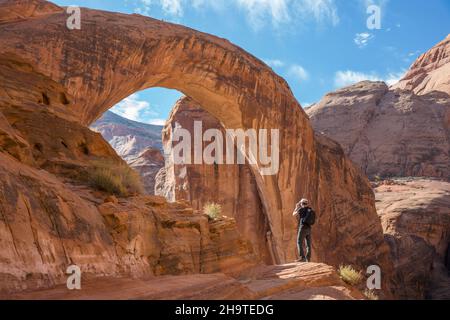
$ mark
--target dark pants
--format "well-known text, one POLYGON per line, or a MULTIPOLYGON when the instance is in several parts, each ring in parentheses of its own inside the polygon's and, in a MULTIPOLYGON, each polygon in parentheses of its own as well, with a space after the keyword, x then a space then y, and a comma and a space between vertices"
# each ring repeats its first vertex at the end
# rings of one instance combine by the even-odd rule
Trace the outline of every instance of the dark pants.
POLYGON ((307 261, 310 261, 311 257, 311 227, 307 226, 300 226, 298 232, 297 244, 299 257, 301 259, 305 259, 305 257, 307 261), (306 241, 306 256, 304 250, 304 246, 303 246, 306 241))

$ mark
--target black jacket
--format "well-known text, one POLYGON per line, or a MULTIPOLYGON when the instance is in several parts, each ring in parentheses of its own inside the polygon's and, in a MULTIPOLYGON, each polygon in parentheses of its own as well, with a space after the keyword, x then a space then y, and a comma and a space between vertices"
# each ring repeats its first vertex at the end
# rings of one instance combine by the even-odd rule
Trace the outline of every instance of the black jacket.
POLYGON ((305 207, 303 208, 297 209, 298 214, 297 217, 299 225, 299 227, 304 227, 304 226, 308 227, 312 227, 305 223, 309 218, 310 212, 311 212, 311 208, 309 207, 305 207))

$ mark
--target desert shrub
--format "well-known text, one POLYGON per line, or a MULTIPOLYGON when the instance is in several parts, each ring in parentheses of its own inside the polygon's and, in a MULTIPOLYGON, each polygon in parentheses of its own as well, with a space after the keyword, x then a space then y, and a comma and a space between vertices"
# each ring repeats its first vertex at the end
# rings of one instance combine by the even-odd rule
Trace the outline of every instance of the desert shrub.
POLYGON ((379 175, 375 175, 373 178, 374 181, 377 182, 381 182, 383 180, 381 176, 379 175))
POLYGON ((141 179, 137 172, 136 172, 127 165, 123 163, 121 164, 109 162, 95 162, 88 171, 87 179, 90 185, 94 188, 112 194, 125 197, 134 194, 143 193, 144 188, 141 179))
POLYGON ((222 208, 221 205, 216 203, 211 202, 204 205, 203 210, 204 214, 208 215, 208 217, 214 220, 219 218, 220 217, 222 212, 222 208))
POLYGON ((372 290, 365 289, 364 294, 368 300, 379 300, 379 298, 377 294, 372 290))
POLYGON ((338 272, 339 275, 342 280, 348 284, 352 285, 353 286, 360 284, 363 279, 363 277, 361 273, 357 271, 351 266, 346 265, 348 266, 340 266, 338 272))

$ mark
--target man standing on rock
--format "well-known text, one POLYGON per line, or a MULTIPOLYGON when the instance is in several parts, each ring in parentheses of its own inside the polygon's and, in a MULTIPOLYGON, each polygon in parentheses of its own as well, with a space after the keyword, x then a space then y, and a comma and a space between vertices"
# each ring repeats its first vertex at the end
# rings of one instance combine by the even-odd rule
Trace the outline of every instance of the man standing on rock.
POLYGON ((312 249, 311 236, 312 226, 315 222, 315 213, 313 209, 308 205, 309 203, 307 199, 303 199, 297 204, 292 216, 297 217, 298 225, 298 233, 297 244, 299 257, 298 262, 309 262, 311 258, 311 247, 312 249), (305 254, 303 245, 306 241, 306 256, 305 254))

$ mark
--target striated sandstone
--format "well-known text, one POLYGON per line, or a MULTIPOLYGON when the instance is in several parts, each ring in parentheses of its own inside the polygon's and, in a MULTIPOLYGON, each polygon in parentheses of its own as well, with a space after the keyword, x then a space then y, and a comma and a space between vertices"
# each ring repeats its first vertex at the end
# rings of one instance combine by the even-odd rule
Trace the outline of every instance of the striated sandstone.
POLYGON ((69 291, 65 288, 61 287, 44 291, 28 292, 9 296, 10 299, 119 299, 130 299, 153 300, 163 299, 201 300, 205 299, 216 300, 253 300, 257 299, 296 300, 347 300, 364 299, 363 295, 357 290, 347 286, 338 277, 335 270, 326 264, 294 264, 265 267, 254 269, 252 277, 244 280, 239 280, 220 274, 177 276, 164 276, 144 281, 140 280, 103 278, 91 279, 83 283, 82 291, 69 291))

